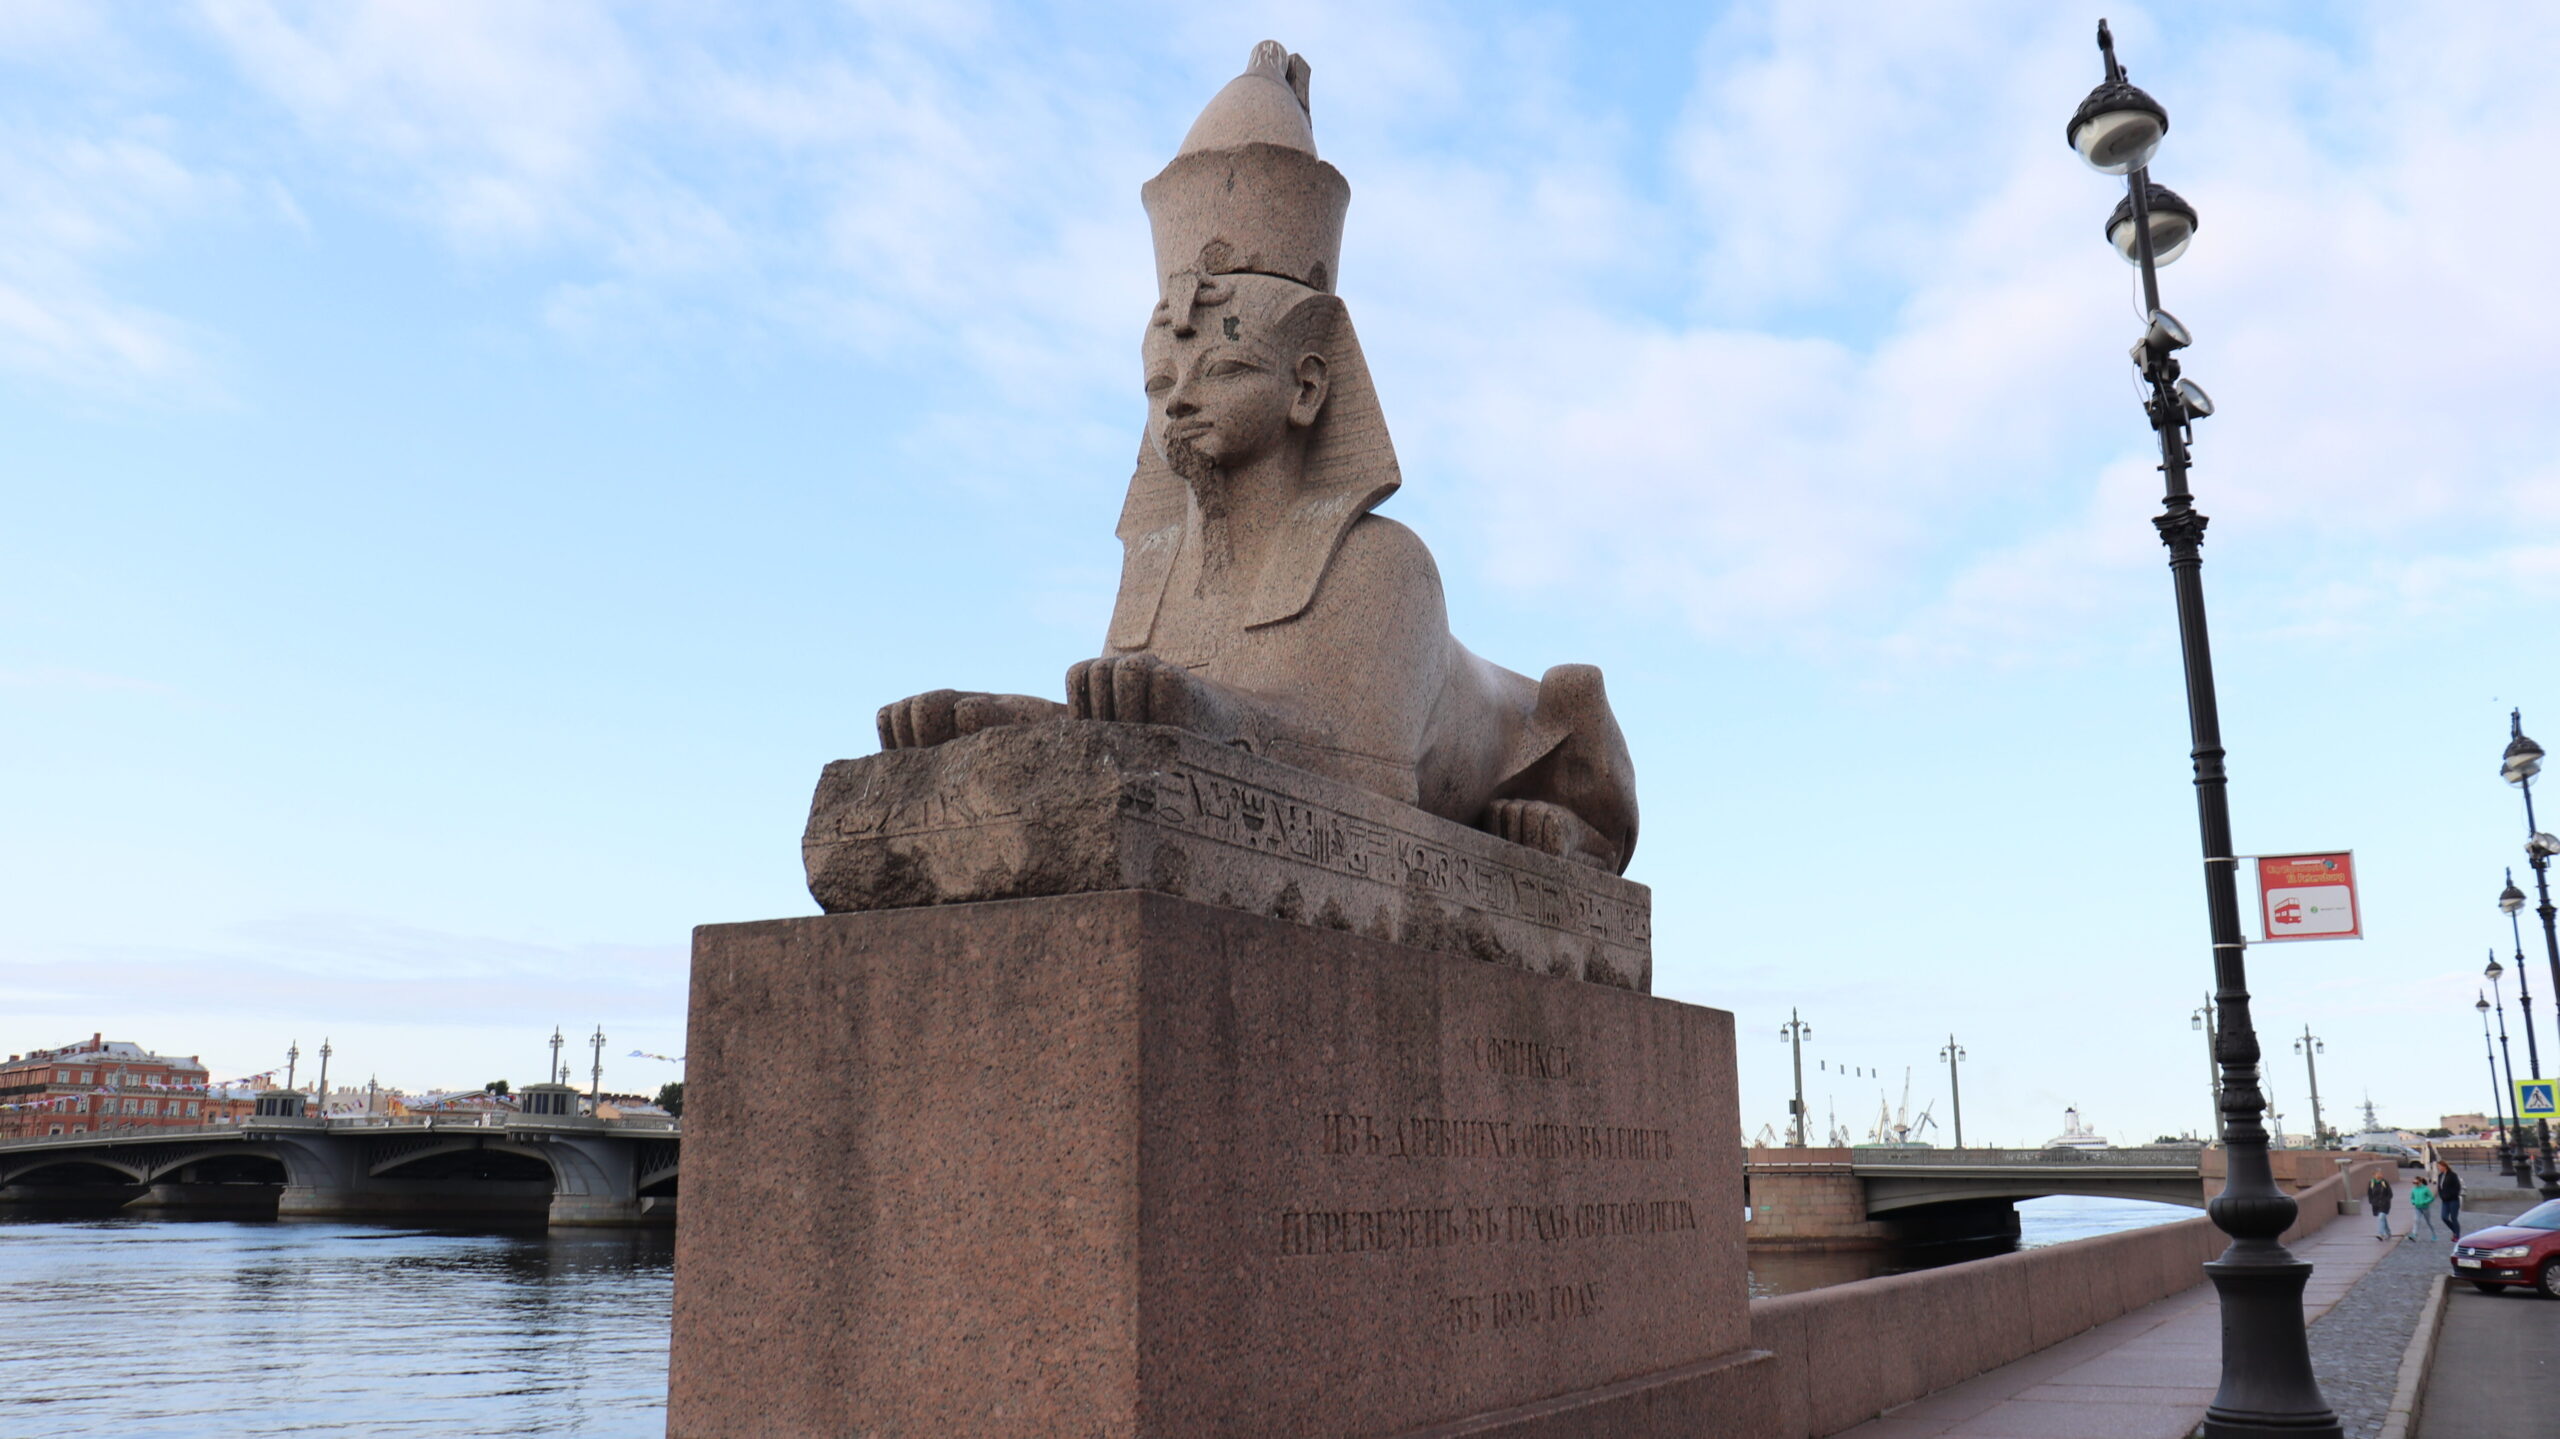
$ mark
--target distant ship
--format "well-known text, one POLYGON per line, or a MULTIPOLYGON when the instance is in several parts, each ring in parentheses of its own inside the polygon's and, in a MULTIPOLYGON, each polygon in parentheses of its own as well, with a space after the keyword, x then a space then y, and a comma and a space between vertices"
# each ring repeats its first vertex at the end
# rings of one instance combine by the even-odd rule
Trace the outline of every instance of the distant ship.
POLYGON ((2083 1125, 2075 1106, 2065 1110, 2065 1126, 2062 1134, 2046 1141, 2043 1147, 2047 1149, 2103 1150, 2112 1147, 2106 1137, 2083 1125))

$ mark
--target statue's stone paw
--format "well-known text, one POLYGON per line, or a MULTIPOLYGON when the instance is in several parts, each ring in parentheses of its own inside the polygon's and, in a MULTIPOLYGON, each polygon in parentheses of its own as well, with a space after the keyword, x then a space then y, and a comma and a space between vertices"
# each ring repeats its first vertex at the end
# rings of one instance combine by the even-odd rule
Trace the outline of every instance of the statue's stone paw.
POLYGON ((1056 702, 1024 695, 963 692, 945 689, 928 692, 881 708, 877 722, 882 750, 930 747, 989 728, 1063 717, 1067 710, 1056 702))
POLYGON ((1188 671, 1146 652, 1079 662, 1067 674, 1068 713, 1074 718, 1146 724, 1160 724, 1192 729, 1201 728, 1203 702, 1200 686, 1188 671))
POLYGON ((1582 818, 1561 805, 1539 800, 1504 799, 1491 802, 1482 827, 1508 841, 1614 873, 1618 870, 1617 848, 1582 818))
POLYGON ((962 692, 942 688, 885 705, 878 713, 878 733, 882 750, 920 748, 943 744, 963 733, 957 726, 956 707, 964 697, 962 692))

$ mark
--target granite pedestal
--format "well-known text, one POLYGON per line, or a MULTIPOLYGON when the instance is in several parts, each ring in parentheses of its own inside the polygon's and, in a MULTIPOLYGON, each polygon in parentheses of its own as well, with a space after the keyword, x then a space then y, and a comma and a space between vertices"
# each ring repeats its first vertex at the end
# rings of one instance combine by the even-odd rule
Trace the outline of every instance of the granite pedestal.
POLYGON ((996 728, 930 748, 897 750, 828 764, 818 785, 802 847, 811 893, 829 913, 1125 889, 1147 890, 1538 972, 1649 992, 1651 972, 1649 891, 1613 873, 1521 846, 1360 788, 1168 726, 1061 720, 996 728))
POLYGON ((1143 891, 1127 890, 707 927, 697 932, 669 1432, 675 1436, 1512 1436, 1687 1436, 1759 1433, 1762 1356, 1748 1348, 1731 1019, 1724 1012, 1143 891))

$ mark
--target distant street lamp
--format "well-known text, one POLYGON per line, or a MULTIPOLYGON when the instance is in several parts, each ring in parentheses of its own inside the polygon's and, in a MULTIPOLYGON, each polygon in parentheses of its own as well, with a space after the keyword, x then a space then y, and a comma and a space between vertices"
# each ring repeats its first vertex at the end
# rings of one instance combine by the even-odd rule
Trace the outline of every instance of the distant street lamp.
POLYGON ((562 1082, 564 1071, 559 1055, 565 1041, 559 1029, 556 1025, 555 1030, 549 1041, 551 1053, 547 1075, 547 1083, 557 1084, 562 1082))
MULTIPOLYGON (((2492 949, 2483 974, 2489 980, 2498 1018, 2498 1042, 2504 1060, 2511 1097, 2513 1082, 2511 1047, 2506 1029, 2500 981, 2505 971, 2492 949)), ((2531 1171, 2530 1145, 2519 1121, 2510 1132, 2508 1152, 2518 1188, 2533 1188, 2534 1183, 2531 1171)), ((2532 1032, 2528 1029, 2529 1048, 2532 1041, 2532 1032)), ((2513 1113, 2512 1097, 2508 1112, 2513 1113)), ((2516 892, 2510 883, 2509 892, 2516 892)))
POLYGON ((2191 1013, 2191 1029, 2203 1032, 2207 1040, 2209 1095, 2212 1107, 2212 1126, 2214 1143, 2221 1144, 2224 1137, 2221 1105, 2222 1093, 2217 1053, 2218 1031, 2212 997, 2208 994, 2205 1004, 2191 1013))
POLYGON ((591 1086, 590 1113, 595 1113, 600 1106, 601 1052, 607 1038, 599 1024, 590 1040, 593 1057, 593 1066, 591 1072, 591 1086))
POLYGON ((2293 1042, 2294 1051, 2306 1058, 2314 1121, 2313 1149, 2326 1148, 2326 1132, 2321 1110, 2316 1075, 2316 1054, 2325 1053, 2325 1042, 2312 1035, 2307 1023, 2303 1035, 2293 1042))
POLYGON ((2194 776, 2216 985, 2227 1180, 2208 1212, 2232 1243, 2221 1257, 2203 1266, 2217 1288, 2223 1332, 2221 1380, 2201 1430, 2205 1438, 2340 1439, 2342 1427, 2323 1397, 2309 1359, 2301 1300, 2312 1266, 2294 1257, 2281 1242, 2299 1207, 2273 1180, 2259 1071, 2262 1052, 2251 1021, 2225 771, 2202 582, 2200 545, 2207 518, 2195 509, 2187 478, 2192 421, 2214 412, 2209 397, 2181 372, 2175 353, 2192 342, 2187 329, 2161 309, 2156 267, 2180 256, 2199 227, 2195 209, 2150 180, 2147 166, 2169 127, 2164 107, 2129 82, 2103 19, 2096 32, 2105 76, 2074 112, 2065 133, 2072 146, 2101 173, 2126 176, 2126 196, 2105 227, 2110 243, 2139 268, 2146 328, 2132 352, 2149 394, 2144 409, 2161 447, 2165 511, 2152 522, 2170 554, 2185 674, 2194 776))
POLYGON ((1961 1113, 1959 1064, 1967 1056, 1951 1033, 1948 1042, 1941 1052, 1941 1057, 1948 1062, 1950 1069, 1951 1099, 1954 1128, 1954 1147, 1959 1151, 1964 1148, 1961 1113))
MULTIPOLYGON (((2525 849, 2537 881, 2538 913, 2542 921, 2554 987, 2555 1014, 2560 1014, 2560 930, 2555 930, 2555 909, 2550 896, 2547 871, 2551 855, 2560 852, 2560 840, 2536 828, 2530 780, 2538 773, 2544 751, 2521 731, 2520 708, 2511 711, 2511 741, 2502 755, 2501 775, 2522 791, 2529 837, 2525 849)), ((2560 1198, 2560 1162, 2556 1162, 2548 1119, 2537 1119, 2537 1135, 2541 1158, 2539 1194, 2546 1199, 2560 1198)), ((2538 1056, 2529 1009, 2523 996, 2525 973, 2519 940, 2517 971, 2533 1079, 2545 1078, 2538 1056)), ((2513 926, 2516 909, 2507 909, 2513 926)))
POLYGON ((1791 1020, 1780 1028, 1780 1038, 1785 1042, 1790 1042, 1793 1049, 1794 1096, 1793 1105, 1793 1138, 1790 1147, 1806 1148, 1806 1115, 1801 1060, 1802 1042, 1810 1035, 1810 1026, 1802 1021, 1798 1012, 1791 1008, 1791 1020))
POLYGON ((324 1121, 328 1112, 329 1092, 327 1078, 328 1063, 333 1051, 329 1040, 324 1036, 323 1043, 318 1051, 321 1063, 317 1086, 319 1102, 319 1112, 324 1121))
POLYGON ((2475 1009, 2480 1013, 2484 1036, 2484 1051, 2493 1087, 2493 1121, 2498 1127, 2498 1166, 2503 1172, 2511 1166, 2511 1147, 2505 1093, 2501 1085, 2496 1050, 2490 1039, 2489 1018, 2490 1005, 2485 995, 2476 993, 2475 1009))

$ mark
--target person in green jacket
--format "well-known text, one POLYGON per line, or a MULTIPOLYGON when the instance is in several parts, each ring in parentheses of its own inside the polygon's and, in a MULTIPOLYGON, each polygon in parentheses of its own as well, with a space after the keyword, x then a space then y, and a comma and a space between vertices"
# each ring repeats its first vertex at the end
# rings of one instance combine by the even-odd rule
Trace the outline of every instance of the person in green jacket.
POLYGON ((2423 1226, 2430 1238, 2439 1237, 2432 1220, 2432 1208, 2436 1195, 2430 1181, 2423 1173, 2412 1185, 2409 1198, 2416 1218, 2408 1237, 2417 1238, 2419 1228, 2423 1226))

